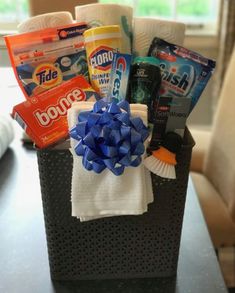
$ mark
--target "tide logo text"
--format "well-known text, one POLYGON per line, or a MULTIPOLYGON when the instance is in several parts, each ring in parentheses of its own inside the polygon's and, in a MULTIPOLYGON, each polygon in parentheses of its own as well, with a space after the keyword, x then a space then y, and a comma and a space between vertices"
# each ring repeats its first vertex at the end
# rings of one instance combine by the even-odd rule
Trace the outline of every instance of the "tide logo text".
POLYGON ((53 122, 54 121, 58 120, 61 116, 63 116, 67 115, 67 110, 72 107, 71 106, 73 102, 77 102, 85 100, 85 94, 82 90, 78 89, 74 89, 74 90, 67 94, 66 96, 59 99, 57 104, 52 106, 47 107, 44 111, 43 109, 43 111, 39 109, 34 112, 34 117, 35 115, 36 119, 40 126, 46 127, 50 126, 53 122))
POLYGON ((55 86, 60 84, 62 81, 62 74, 59 68, 58 68, 52 64, 46 63, 38 66, 35 70, 33 74, 33 81, 40 86, 46 89, 49 89, 55 86))

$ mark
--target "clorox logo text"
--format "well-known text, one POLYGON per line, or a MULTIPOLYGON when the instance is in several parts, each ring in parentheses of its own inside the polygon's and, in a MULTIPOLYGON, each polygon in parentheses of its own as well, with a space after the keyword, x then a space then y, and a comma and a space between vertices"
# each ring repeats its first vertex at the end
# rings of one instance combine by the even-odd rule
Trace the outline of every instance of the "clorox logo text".
POLYGON ((93 68, 105 71, 110 69, 111 67, 112 62, 113 58, 113 49, 107 46, 100 46, 90 54, 90 64, 93 68))
POLYGON ((40 86, 46 89, 49 89, 55 86, 60 84, 62 81, 62 74, 59 68, 58 68, 52 64, 46 63, 42 64, 41 64, 37 67, 36 68, 33 74, 33 81, 40 86))

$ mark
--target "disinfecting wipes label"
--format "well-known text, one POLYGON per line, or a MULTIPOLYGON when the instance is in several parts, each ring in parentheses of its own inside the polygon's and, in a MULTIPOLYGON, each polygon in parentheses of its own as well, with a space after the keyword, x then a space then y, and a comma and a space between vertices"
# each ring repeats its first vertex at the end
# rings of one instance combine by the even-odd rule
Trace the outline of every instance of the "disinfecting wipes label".
POLYGON ((113 49, 107 46, 101 46, 96 49, 92 51, 89 57, 89 65, 92 69, 91 78, 93 85, 95 89, 99 90, 100 94, 103 98, 107 96, 110 78, 110 74, 113 57, 113 49))

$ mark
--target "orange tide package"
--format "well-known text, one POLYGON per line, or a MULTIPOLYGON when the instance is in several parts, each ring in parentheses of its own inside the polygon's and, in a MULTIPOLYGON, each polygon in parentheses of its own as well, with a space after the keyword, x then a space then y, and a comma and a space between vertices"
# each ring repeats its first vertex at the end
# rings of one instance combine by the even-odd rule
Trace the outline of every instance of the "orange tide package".
POLYGON ((6 36, 5 39, 11 62, 18 83, 27 99, 31 99, 32 97, 48 90, 78 75, 83 75, 88 81, 88 72, 84 42, 83 32, 87 29, 87 24, 82 22, 70 25, 53 28, 49 28, 37 31, 26 33, 6 36))
POLYGON ((98 95, 84 77, 78 76, 56 87, 17 105, 13 109, 12 116, 20 125, 39 148, 44 148, 66 138, 68 135, 67 111, 71 106, 73 102, 86 101, 94 101, 100 98, 98 95))

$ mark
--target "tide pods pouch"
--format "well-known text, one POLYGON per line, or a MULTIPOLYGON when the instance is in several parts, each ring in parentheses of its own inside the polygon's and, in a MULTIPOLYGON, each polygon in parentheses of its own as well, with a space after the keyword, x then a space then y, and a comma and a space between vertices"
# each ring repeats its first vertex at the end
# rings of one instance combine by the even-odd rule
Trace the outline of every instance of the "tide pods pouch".
POLYGON ((33 32, 14 35, 5 37, 7 47, 13 69, 17 80, 26 98, 27 99, 46 91, 78 75, 81 75, 88 79, 88 70, 84 45, 83 33, 87 28, 86 23, 75 23, 75 24, 54 28, 45 29, 33 32))
POLYGON ((197 53, 180 46, 169 43, 157 37, 153 39, 147 56, 152 56, 157 58, 162 72, 162 83, 159 95, 162 96, 191 98, 190 113, 198 101, 212 74, 216 66, 216 62, 210 59, 204 57, 197 53))
POLYGON ((74 102, 87 101, 95 101, 101 98, 98 95, 84 77, 78 76, 34 97, 15 106, 14 105, 12 116, 19 124, 40 149, 56 143, 61 140, 66 138, 68 135, 67 112, 74 102))
POLYGON ((114 52, 113 57, 112 66, 110 74, 110 79, 108 95, 107 96, 108 102, 115 100, 118 102, 126 99, 128 85, 130 70, 131 65, 132 55, 127 54, 123 54, 116 52, 114 52))

